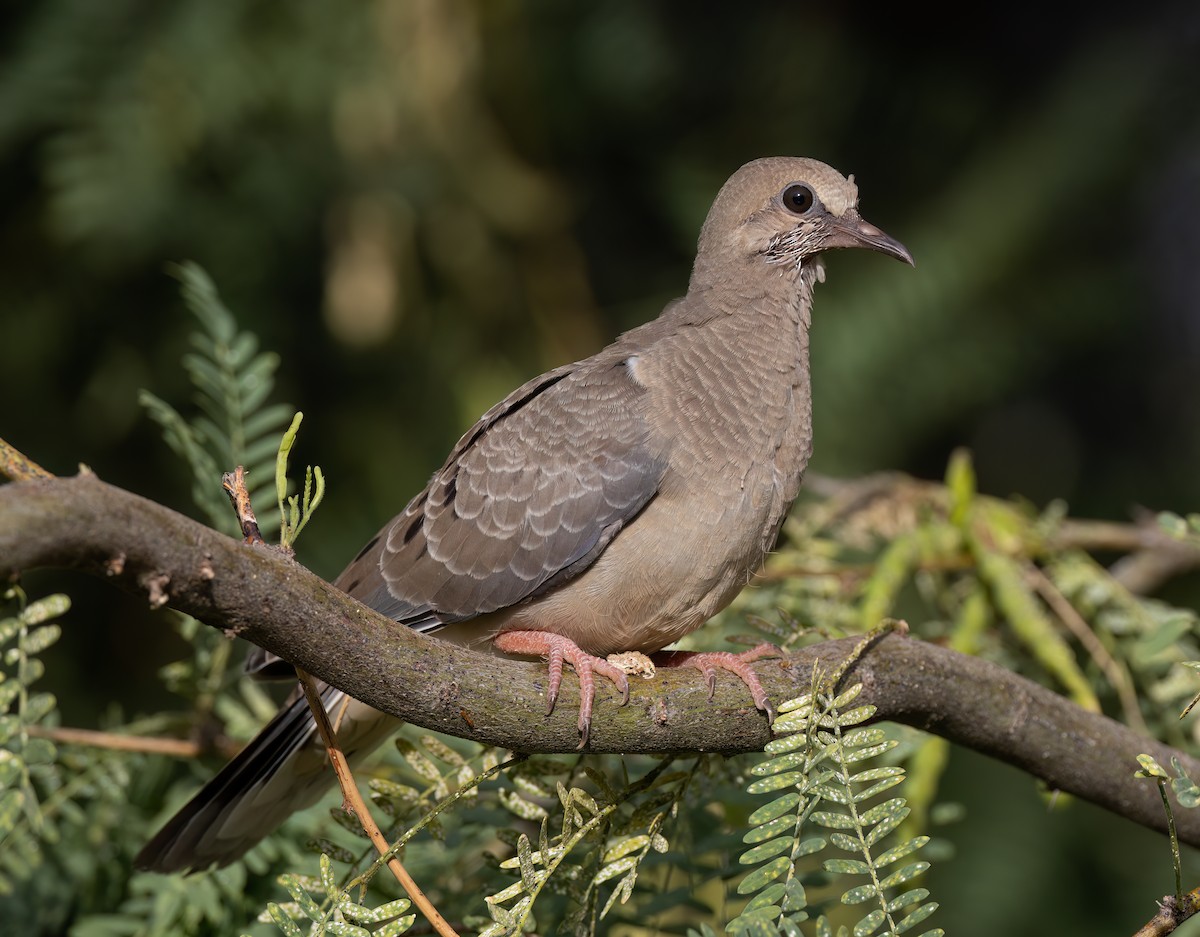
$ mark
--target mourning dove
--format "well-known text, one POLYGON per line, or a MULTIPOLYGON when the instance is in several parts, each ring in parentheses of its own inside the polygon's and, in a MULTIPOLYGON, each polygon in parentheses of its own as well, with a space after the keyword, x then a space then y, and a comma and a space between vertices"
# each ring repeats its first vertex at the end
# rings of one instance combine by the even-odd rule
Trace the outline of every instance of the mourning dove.
MULTIPOLYGON (((627 678, 604 657, 620 651, 657 652, 693 631, 727 605, 761 566, 799 489, 813 438, 808 358, 812 289, 824 276, 822 251, 863 246, 912 264, 908 250, 859 216, 855 183, 820 161, 769 157, 744 165, 723 185, 703 225, 687 294, 592 357, 554 369, 520 387, 488 412, 462 437, 427 487, 357 555, 334 584, 372 608, 420 632, 444 631, 462 643, 486 643, 505 653, 549 659, 548 707, 552 710, 566 661, 579 678, 581 746, 586 743, 598 674, 628 696, 627 678)), ((137 857, 138 866, 165 872, 233 862, 293 812, 314 802, 334 780, 302 696, 289 705, 166 825, 137 857)), ((325 705, 340 723, 339 740, 349 756, 361 755, 379 745, 396 727, 397 721, 324 685, 325 705)), ((760 648, 746 654, 674 654, 666 662, 698 667, 712 684, 717 667, 742 678, 760 710, 769 704, 750 662, 766 653, 760 648)))

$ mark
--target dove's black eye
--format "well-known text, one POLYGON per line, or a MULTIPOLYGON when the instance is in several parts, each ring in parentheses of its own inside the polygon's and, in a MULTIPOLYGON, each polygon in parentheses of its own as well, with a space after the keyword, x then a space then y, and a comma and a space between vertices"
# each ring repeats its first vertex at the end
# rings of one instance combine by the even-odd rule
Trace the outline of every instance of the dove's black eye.
POLYGON ((797 214, 804 214, 812 208, 816 201, 814 194, 808 186, 801 184, 794 184, 785 189, 781 197, 786 208, 797 214))

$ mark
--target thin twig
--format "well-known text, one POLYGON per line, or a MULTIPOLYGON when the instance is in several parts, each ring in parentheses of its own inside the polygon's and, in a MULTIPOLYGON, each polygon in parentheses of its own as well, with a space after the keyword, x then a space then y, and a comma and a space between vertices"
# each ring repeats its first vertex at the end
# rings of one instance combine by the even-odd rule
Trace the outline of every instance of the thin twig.
POLYGON ((84 745, 112 750, 165 755, 184 758, 195 758, 201 754, 201 746, 195 741, 172 738, 126 735, 101 731, 66 727, 50 727, 33 725, 27 728, 30 735, 49 739, 59 743, 84 745))
POLYGON ((1118 695, 1127 724, 1144 733, 1151 734, 1141 714, 1139 702, 1128 671, 1112 656, 1086 621, 1047 575, 1038 567, 1029 562, 1024 569, 1027 579, 1063 624, 1080 642, 1103 672, 1118 695))
MULTIPOLYGON (((343 808, 356 816, 372 843, 382 856, 388 854, 390 847, 373 818, 359 791, 344 755, 338 746, 327 714, 311 675, 297 667, 296 672, 326 749, 343 795, 343 808)), ((408 873, 398 858, 392 855, 387 862, 389 868, 412 901, 442 937, 459 937, 408 873)))
POLYGON ((12 481, 21 481, 50 478, 54 477, 52 473, 40 466, 4 440, 0 438, 0 475, 12 481))
MULTIPOLYGON (((335 731, 311 675, 297 665, 296 673, 328 755, 343 796, 343 808, 357 817, 364 831, 381 855, 388 855, 390 846, 377 825, 359 791, 344 754, 337 743, 335 731)), ((223 474, 222 483, 228 495, 247 544, 265 543, 259 529, 245 482, 245 467, 238 465, 234 471, 223 474)), ((412 901, 442 937, 458 937, 410 875, 397 857, 389 854, 387 865, 412 901)), ((345 711, 344 703, 337 716, 339 724, 345 711)))
POLYGON ((262 536, 251 502, 245 480, 245 468, 239 464, 233 472, 228 472, 222 475, 222 485, 228 496, 239 523, 245 542, 249 544, 262 544, 266 542, 262 536))
POLYGON ((1180 924, 1200 911, 1200 888, 1196 888, 1183 895, 1181 901, 1173 895, 1166 896, 1159 903, 1159 912, 1137 931, 1134 937, 1163 937, 1175 931, 1180 924))

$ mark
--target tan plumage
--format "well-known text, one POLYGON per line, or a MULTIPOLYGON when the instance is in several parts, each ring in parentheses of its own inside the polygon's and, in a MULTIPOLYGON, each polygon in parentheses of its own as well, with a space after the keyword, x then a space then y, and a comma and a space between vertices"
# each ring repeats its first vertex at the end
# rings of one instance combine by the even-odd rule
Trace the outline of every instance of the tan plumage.
MULTIPOLYGON (((598 657, 628 649, 654 653, 694 630, 731 601, 762 563, 796 494, 813 445, 807 348, 812 290, 822 276, 821 250, 864 246, 912 263, 904 247, 860 219, 855 184, 814 159, 775 158, 755 161, 739 170, 719 192, 702 230, 688 294, 593 357, 550 371, 509 395, 464 435, 426 488, 361 551, 334 584, 384 614, 423 632, 444 628, 469 644, 498 639, 500 649, 552 657, 564 652, 581 679, 581 728, 585 742, 591 707, 591 671, 622 682, 598 657)), ((138 857, 139 866, 165 871, 231 862, 293 811, 314 801, 331 782, 302 699, 290 706, 163 829, 138 857)), ((342 722, 349 749, 365 752, 387 737, 395 721, 355 701, 342 722)), ((688 663, 732 669, 747 683, 761 707, 766 701, 747 663, 703 656, 688 663)), ((343 695, 327 687, 331 709, 343 695)))

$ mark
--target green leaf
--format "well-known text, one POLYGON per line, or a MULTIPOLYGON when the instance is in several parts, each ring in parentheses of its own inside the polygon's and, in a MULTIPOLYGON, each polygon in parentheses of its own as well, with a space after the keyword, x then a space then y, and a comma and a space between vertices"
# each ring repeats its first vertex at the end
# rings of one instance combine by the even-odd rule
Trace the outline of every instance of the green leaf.
POLYGON ((251 487, 252 494, 268 486, 267 472, 273 464, 277 449, 277 442, 273 436, 268 436, 246 443, 238 460, 247 467, 247 475, 252 474, 257 481, 255 486, 251 487))
POLYGON ((876 909, 856 923, 852 932, 855 937, 868 937, 876 931, 886 918, 886 914, 884 910, 880 909, 876 909))
POLYGON ((372 932, 372 937, 398 937, 410 929, 415 921, 415 914, 408 914, 391 921, 380 928, 378 928, 372 932))
POLYGON ((883 868, 917 851, 929 842, 929 836, 921 835, 911 839, 888 850, 876 857, 875 862, 877 868, 883 868))
MULTIPOLYGON (((786 884, 782 882, 777 882, 769 885, 747 903, 742 912, 743 915, 756 910, 777 905, 784 896, 787 890, 786 884)), ((776 907, 776 917, 782 910, 776 907)))
POLYGON ((549 816, 544 806, 525 799, 519 794, 503 786, 495 793, 499 804, 515 816, 532 821, 549 816))
POLYGON ((758 863, 781 853, 790 852, 793 842, 791 836, 782 836, 776 839, 760 844, 745 852, 739 859, 739 864, 748 865, 758 863))
POLYGON ((911 864, 896 872, 886 878, 880 883, 882 888, 892 888, 905 883, 917 877, 929 868, 929 863, 925 861, 920 861, 911 864))
POLYGON ((643 834, 620 838, 608 848, 603 857, 602 862, 611 862, 622 858, 630 853, 643 849, 650 843, 650 835, 643 834))
POLYGON ((41 624, 52 619, 60 617, 68 612, 71 607, 71 602, 68 595, 57 593, 30 602, 19 617, 28 627, 41 624))
POLYGON ((903 772, 901 774, 883 780, 864 790, 857 793, 854 797, 854 803, 860 803, 869 800, 881 793, 903 783, 904 779, 903 772))
POLYGON ((865 584, 858 617, 859 625, 865 629, 874 628, 891 611, 902 588, 909 578, 919 558, 917 539, 911 534, 902 534, 891 541, 880 556, 872 574, 865 584))
POLYGON ((276 497, 282 511, 282 505, 287 497, 287 469, 290 452, 293 446, 303 419, 303 413, 298 411, 293 416, 289 427, 284 433, 279 443, 276 451, 275 476, 276 497))
POLYGON ((303 937, 302 933, 299 927, 283 910, 280 905, 274 902, 269 902, 267 906, 267 911, 271 919, 283 932, 288 937, 303 937))
POLYGON ((786 884, 782 906, 784 911, 789 913, 801 911, 807 907, 807 897, 804 886, 799 878, 791 878, 786 884))
POLYGON ((870 874, 871 868, 866 862, 859 860, 838 858, 825 860, 823 864, 825 871, 835 874, 870 874))
POLYGON ((57 755, 57 749, 53 742, 44 738, 29 738, 21 754, 28 765, 50 765, 55 762, 57 755))
POLYGON ((750 767, 750 774, 760 776, 775 774, 785 769, 793 768, 804 764, 808 756, 805 751, 796 751, 763 761, 750 767))
POLYGON ((767 793, 789 787, 793 787, 803 780, 803 775, 797 771, 791 771, 771 777, 765 777, 751 783, 747 788, 748 792, 753 794, 762 793, 767 793))
POLYGON ((914 888, 888 901, 886 909, 890 912, 894 912, 922 901, 930 895, 928 889, 922 888, 914 888))
POLYGON ((260 358, 252 365, 251 369, 238 377, 237 388, 241 395, 240 408, 241 412, 252 412, 261 406, 274 388, 273 375, 280 361, 276 355, 269 358, 260 358))
POLYGON ((25 799, 23 791, 10 789, 0 793, 0 839, 6 837, 15 827, 20 818, 25 799))
POLYGON ((419 777, 437 786, 444 786, 444 782, 441 772, 427 756, 405 737, 401 736, 396 738, 395 744, 409 766, 419 777))
POLYGON ((1100 712, 1099 701, 1070 648, 1030 590, 1016 560, 989 550, 972 538, 972 549, 980 576, 991 589, 998 609, 1008 621, 1013 631, 1025 647, 1068 691, 1075 702, 1084 708, 1094 712, 1100 712))
POLYGON ((857 784, 880 779, 881 778, 888 778, 903 777, 904 773, 904 769, 899 766, 885 766, 864 770, 849 777, 849 783, 857 784))
POLYGON ((896 925, 896 934, 902 934, 913 927, 925 920, 935 912, 940 905, 936 902, 931 902, 922 906, 907 916, 896 925))
POLYGON ((744 912, 727 925, 726 932, 743 937, 778 937, 780 932, 775 923, 781 912, 777 907, 765 907, 749 912, 744 912))
POLYGON ((796 859, 821 851, 828 844, 824 837, 810 837, 802 842, 792 851, 793 858, 796 859))
POLYGON ((785 833, 790 833, 796 828, 796 817, 788 815, 780 817, 763 825, 752 828, 743 835, 742 842, 748 844, 759 843, 785 833))
POLYGON ((832 832, 829 836, 829 842, 837 848, 854 853, 862 853, 862 842, 855 836, 851 836, 845 833, 839 832, 832 832))
POLYGON ((215 420, 220 420, 224 413, 222 406, 226 393, 226 375, 215 362, 196 354, 185 354, 181 361, 193 384, 209 399, 197 398, 197 404, 205 408, 215 420))
POLYGON ((1169 775, 1153 757, 1147 754, 1138 754, 1137 760, 1142 769, 1135 773, 1137 777, 1163 779, 1168 779, 1169 775))
POLYGON ((783 702, 778 706, 777 711, 780 715, 795 713, 812 706, 812 694, 805 694, 805 695, 783 702))
POLYGON ((854 819, 849 815, 844 813, 828 811, 814 811, 809 818, 812 822, 830 829, 853 829, 855 825, 854 819))
POLYGON ((852 794, 843 787, 828 783, 823 783, 818 785, 816 791, 820 796, 837 804, 847 805, 853 800, 866 799, 853 797, 852 794))
MULTIPOLYGON (((19 758, 14 752, 4 749, 0 749, 0 790, 5 789, 15 784, 22 774, 23 766, 19 758)), ((19 729, 19 723, 13 715, 0 718, 0 726, 5 731, 11 726, 19 729)), ((8 740, 5 736, 0 733, 0 744, 8 740)))
POLYGON ((810 708, 799 710, 779 716, 772 722, 772 731, 778 736, 789 736, 793 734, 804 736, 807 731, 809 720, 812 716, 810 708))
POLYGON ((867 726, 853 729, 843 735, 842 743, 845 748, 850 749, 871 745, 875 745, 889 740, 885 731, 877 726, 867 726))
POLYGON ((899 826, 911 813, 910 809, 906 806, 900 811, 887 816, 871 829, 866 836, 866 842, 868 846, 873 846, 899 826))
MULTIPOLYGON (((22 684, 15 680, 8 680, 0 684, 0 712, 7 712, 13 703, 21 693, 22 684)), ((21 725, 14 715, 12 718, 14 730, 21 725)), ((12 733, 6 733, 5 738, 9 737, 12 733)))
POLYGON ((413 787, 384 778, 371 778, 368 782, 368 786, 372 792, 384 798, 405 806, 415 805, 420 800, 420 793, 413 787))
POLYGON ((903 798, 892 798, 869 809, 861 815, 861 820, 864 826, 872 826, 887 818, 892 819, 897 818, 904 819, 910 812, 903 798))
POLYGON ((255 411, 248 416, 243 425, 243 432, 248 440, 256 440, 262 437, 270 435, 273 439, 280 433, 292 415, 291 408, 284 404, 275 404, 255 411))
POLYGON ((1191 614, 1173 615, 1165 620, 1156 622, 1155 627, 1138 640, 1136 646, 1135 660, 1140 663, 1146 663, 1169 649, 1174 649, 1181 639, 1193 629, 1195 622, 1191 614))
POLYGON ((517 854, 522 882, 528 890, 532 890, 536 887, 538 880, 538 873, 534 863, 531 845, 527 835, 521 834, 517 842, 517 854))
POLYGON ((875 884, 868 883, 851 889, 842 894, 840 901, 844 904, 849 905, 860 904, 875 897, 878 893, 875 884))
POLYGON ((842 764, 849 764, 875 757, 893 749, 899 744, 897 740, 885 740, 873 745, 846 751, 841 758, 842 764))
POLYGON ((789 792, 765 805, 759 807, 751 814, 747 821, 749 825, 756 826, 772 821, 785 814, 795 812, 801 801, 800 795, 795 792, 789 792))
POLYGON ((1200 804, 1200 788, 1188 776, 1184 775, 1176 757, 1173 761, 1173 766, 1179 775, 1171 781, 1171 786, 1181 806, 1188 808, 1193 808, 1200 804))
POLYGON ((286 889, 303 912, 315 920, 320 915, 320 910, 298 877, 290 874, 284 874, 279 877, 279 881, 286 889))
POLYGON ((863 684, 858 683, 851 686, 836 697, 829 708, 843 711, 856 699, 860 696, 863 690, 863 684))
POLYGON ((335 935, 335 937, 372 937, 371 932, 366 929, 347 922, 328 921, 323 925, 326 932, 335 935))
POLYGON ((53 711, 58 703, 53 693, 43 692, 30 695, 25 708, 24 718, 27 724, 39 722, 53 711))
POLYGON ((601 912, 601 919, 605 918, 614 905, 619 902, 624 904, 631 895, 636 882, 637 872, 637 866, 634 866, 629 872, 618 884, 606 902, 601 912))
POLYGON ((1169 535, 1178 539, 1185 539, 1188 533, 1188 526, 1184 518, 1176 514, 1164 511, 1157 514, 1157 521, 1161 529, 1169 535))
POLYGON ((430 734, 422 734, 420 740, 423 747, 429 755, 449 765, 457 767, 464 765, 466 761, 464 757, 440 739, 430 734))
POLYGON ((741 895, 749 894, 757 891, 764 886, 790 870, 792 866, 791 860, 786 856, 781 855, 763 865, 749 873, 737 886, 737 893, 741 895))
POLYGON ((594 816, 599 816, 601 811, 596 801, 587 792, 580 788, 572 788, 570 792, 571 802, 585 809, 594 816))
MULTIPOLYGON (((775 738, 766 744, 763 751, 769 755, 777 755, 797 750, 808 746, 809 742, 807 735, 804 731, 796 731, 794 733, 775 738)), ((778 721, 774 728, 776 732, 780 732, 778 721)), ((803 730, 803 725, 799 728, 803 730)))

